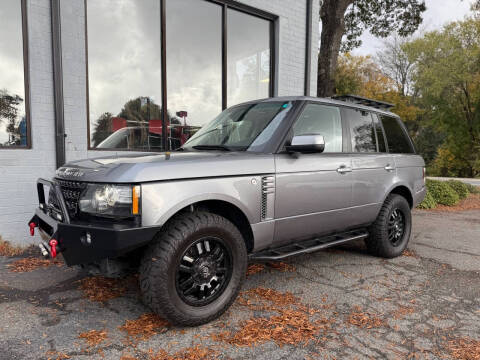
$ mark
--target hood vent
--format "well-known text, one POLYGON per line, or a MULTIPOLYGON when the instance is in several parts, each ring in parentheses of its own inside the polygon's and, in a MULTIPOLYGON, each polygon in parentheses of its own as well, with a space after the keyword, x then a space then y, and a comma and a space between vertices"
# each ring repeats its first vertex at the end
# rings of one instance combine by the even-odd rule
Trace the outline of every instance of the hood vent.
POLYGON ((275 189, 275 176, 263 176, 262 179, 262 188, 261 211, 261 221, 270 220, 274 218, 274 211, 275 189))

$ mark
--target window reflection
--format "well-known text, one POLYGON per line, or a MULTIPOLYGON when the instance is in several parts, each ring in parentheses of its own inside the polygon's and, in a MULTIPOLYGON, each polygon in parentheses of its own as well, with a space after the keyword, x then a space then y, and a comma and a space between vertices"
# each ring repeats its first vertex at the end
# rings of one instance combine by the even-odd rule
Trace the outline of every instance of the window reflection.
POLYGON ((228 95, 227 102, 229 106, 245 101, 269 97, 270 81, 270 21, 262 19, 234 10, 229 9, 227 21, 228 27, 227 36, 228 82, 227 87, 228 95))
POLYGON ((25 100, 25 88, 24 71, 23 50, 22 17, 21 1, 17 0, 3 0, 0 9, 0 34, 6 34, 9 36, 0 36, 0 69, 4 69, 0 73, 0 147, 26 147, 28 144, 27 133, 28 135, 25 100))
POLYGON ((167 80, 167 102, 169 111, 179 119, 168 128, 172 139, 172 148, 176 148, 185 142, 199 127, 212 119, 221 112, 222 96, 222 9, 219 5, 204 1, 192 0, 171 0, 166 2, 166 28, 167 80))
POLYGON ((163 150, 161 139, 162 127, 161 95, 160 34, 160 2, 156 0, 110 0, 94 1, 90 0, 87 4, 89 94, 91 147, 118 149, 163 150), (132 141, 119 141, 126 135, 132 141))

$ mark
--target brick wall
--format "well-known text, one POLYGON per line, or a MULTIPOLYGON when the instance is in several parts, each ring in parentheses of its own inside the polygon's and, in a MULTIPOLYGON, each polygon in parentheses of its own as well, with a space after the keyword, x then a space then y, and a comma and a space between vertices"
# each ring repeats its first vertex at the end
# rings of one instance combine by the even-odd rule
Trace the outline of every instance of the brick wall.
POLYGON ((29 41, 29 59, 32 149, 26 150, 0 150, 0 237, 18 244, 26 244, 31 241, 26 224, 30 218, 38 200, 36 192, 35 182, 38 177, 51 177, 55 169, 54 116, 53 93, 53 80, 50 8, 50 0, 28 0, 27 5, 29 41))
MULTIPOLYGON (((51 28, 50 9, 50 0, 27 0, 28 28, 30 60, 30 86, 32 137, 32 150, 0 150, 0 236, 15 243, 24 244, 32 240, 27 234, 26 224, 37 203, 37 198, 34 183, 39 176, 48 178, 53 176, 55 167, 54 123, 51 28)), ((64 108, 66 139, 66 161, 115 153, 87 150, 87 114, 84 0, 61 1, 61 23, 64 108)), ((303 95, 305 68, 306 0, 243 0, 245 4, 279 15, 278 95, 303 95)), ((313 0, 311 95, 316 95, 316 54, 318 50, 318 1, 313 0)))

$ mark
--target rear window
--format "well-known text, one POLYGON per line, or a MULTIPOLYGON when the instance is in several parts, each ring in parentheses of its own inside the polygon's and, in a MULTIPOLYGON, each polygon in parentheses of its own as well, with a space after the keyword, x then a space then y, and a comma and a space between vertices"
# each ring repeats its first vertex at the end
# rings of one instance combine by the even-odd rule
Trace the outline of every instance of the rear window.
POLYGON ((387 139, 388 147, 390 153, 401 153, 406 154, 415 153, 413 146, 407 134, 404 129, 401 125, 398 119, 384 115, 380 115, 381 122, 382 122, 385 133, 387 139))

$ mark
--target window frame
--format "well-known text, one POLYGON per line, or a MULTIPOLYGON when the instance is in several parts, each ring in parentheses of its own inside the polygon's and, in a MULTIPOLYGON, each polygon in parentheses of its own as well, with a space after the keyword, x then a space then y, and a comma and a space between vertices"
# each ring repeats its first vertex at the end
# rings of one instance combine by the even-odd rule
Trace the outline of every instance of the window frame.
POLYGON ((20 3, 22 27, 21 25, 22 33, 23 63, 24 81, 24 91, 25 113, 27 130, 26 133, 27 138, 27 142, 26 146, 13 145, 5 146, 0 146, 0 150, 28 150, 32 149, 31 128, 31 117, 30 94, 29 64, 29 56, 28 29, 27 6, 26 0, 21 0, 20 3))
POLYGON ((384 133, 385 142, 387 147, 387 153, 399 155, 417 155, 417 151, 414 143, 408 132, 408 130, 403 122, 400 117, 394 116, 387 114, 383 114, 379 113, 377 115, 383 131, 384 133), (381 116, 383 116, 388 117, 397 122, 403 134, 406 138, 408 143, 410 144, 412 151, 412 152, 407 153, 391 152, 390 149, 388 142, 388 138, 385 130, 383 124, 383 120, 382 122, 381 116))
MULTIPOLYGON (((228 29, 227 10, 230 9, 234 10, 269 21, 270 55, 270 72, 269 97, 273 97, 276 93, 277 87, 277 82, 278 32, 278 15, 232 0, 199 0, 212 3, 222 6, 221 33, 221 39, 222 83, 221 87, 222 91, 222 111, 227 108, 228 86, 228 53, 227 45, 228 43, 227 33, 228 29)), ((166 46, 166 2, 176 0, 158 0, 160 3, 160 13, 161 41, 160 45, 161 59, 161 93, 162 123, 167 117, 168 108, 167 103, 168 96, 167 89, 168 76, 166 46)), ((124 149, 100 149, 91 146, 90 106, 89 101, 90 96, 89 89, 89 74, 88 65, 89 61, 88 48, 88 20, 87 12, 88 0, 84 0, 85 53, 86 79, 86 99, 87 121, 87 150, 102 151, 158 152, 158 150, 124 149)), ((171 151, 170 144, 166 135, 167 128, 162 125, 163 133, 162 135, 164 151, 171 151)))

